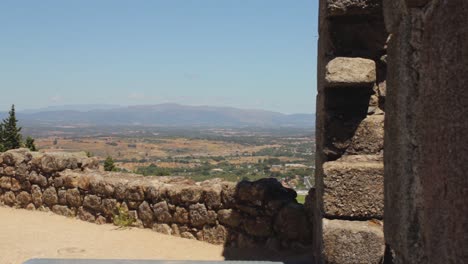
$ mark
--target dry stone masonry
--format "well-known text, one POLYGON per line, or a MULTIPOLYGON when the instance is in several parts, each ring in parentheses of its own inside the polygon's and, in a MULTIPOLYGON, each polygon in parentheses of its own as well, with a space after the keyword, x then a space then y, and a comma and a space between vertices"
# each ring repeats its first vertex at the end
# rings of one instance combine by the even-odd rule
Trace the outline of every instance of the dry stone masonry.
POLYGON ((311 226, 304 206, 296 202, 296 194, 294 190, 284 188, 276 179, 263 179, 256 182, 243 181, 237 184, 216 179, 200 183, 179 177, 144 177, 140 175, 104 172, 97 170, 98 164, 95 159, 87 158, 85 154, 45 153, 31 152, 25 149, 17 149, 0 154, 0 203, 9 206, 34 210, 51 211, 57 214, 99 224, 114 222, 115 218, 124 215, 134 218, 137 226, 152 229, 158 232, 233 247, 246 248, 265 247, 273 250, 292 249, 303 251, 310 247, 312 234, 311 226))
POLYGON ((314 255, 318 262, 333 263, 380 263, 384 256, 385 246, 383 231, 384 184, 383 147, 386 87, 386 42, 388 38, 383 19, 382 0, 322 0, 320 3, 318 77, 317 122, 316 189, 310 192, 314 206, 313 221, 314 235, 314 255))

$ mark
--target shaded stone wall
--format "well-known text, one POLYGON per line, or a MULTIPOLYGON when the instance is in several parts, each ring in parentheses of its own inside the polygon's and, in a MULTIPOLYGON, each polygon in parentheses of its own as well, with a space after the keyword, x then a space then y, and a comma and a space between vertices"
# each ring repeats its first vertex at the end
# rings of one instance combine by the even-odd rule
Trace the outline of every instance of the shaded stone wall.
POLYGON ((468 263, 468 113, 468 26, 468 0, 450 0, 446 1, 430 0, 385 0, 385 19, 388 30, 391 34, 388 50, 388 79, 387 114, 385 124, 385 236, 388 246, 386 263, 468 263))
POLYGON ((316 189, 310 193, 314 198, 313 222, 314 232, 314 254, 318 263, 380 263, 384 254, 384 242, 382 221, 384 200, 383 187, 383 141, 386 89, 386 43, 388 36, 384 24, 381 0, 320 0, 319 36, 317 118, 316 189))
POLYGON ((85 154, 49 153, 45 154, 19 149, 0 154, 0 204, 32 210, 51 211, 58 214, 100 224, 111 223, 120 214, 118 209, 136 220, 136 226, 150 228, 159 232, 231 247, 248 248, 262 247, 274 250, 289 249, 304 251, 311 245, 311 228, 304 206, 296 202, 296 194, 294 190, 284 188, 276 179, 263 179, 256 182, 243 181, 238 184, 213 180, 199 183, 180 177, 144 177, 140 175, 102 172, 97 170, 98 165, 95 159, 87 158, 85 154))

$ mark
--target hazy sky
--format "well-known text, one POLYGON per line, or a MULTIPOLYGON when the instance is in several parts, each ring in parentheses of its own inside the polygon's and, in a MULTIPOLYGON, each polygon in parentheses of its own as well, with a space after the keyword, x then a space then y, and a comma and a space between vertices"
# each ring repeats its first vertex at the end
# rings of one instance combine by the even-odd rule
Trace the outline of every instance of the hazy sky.
POLYGON ((112 104, 127 105, 172 102, 195 105, 215 105, 274 110, 287 113, 315 113, 317 26, 318 0, 87 0, 72 1, 54 0, 27 1, 1 0, 0 8, 0 111, 6 110, 14 102, 19 109, 35 108, 53 105, 78 104, 112 104))

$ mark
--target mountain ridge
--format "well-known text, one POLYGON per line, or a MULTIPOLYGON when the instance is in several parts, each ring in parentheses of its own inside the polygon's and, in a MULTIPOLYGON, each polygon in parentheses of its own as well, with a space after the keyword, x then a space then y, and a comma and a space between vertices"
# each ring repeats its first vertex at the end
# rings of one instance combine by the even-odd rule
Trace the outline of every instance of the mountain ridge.
MULTIPOLYGON (((24 124, 35 123, 58 125, 74 125, 78 124, 85 125, 133 125, 156 126, 210 126, 229 127, 256 126, 263 127, 267 126, 292 127, 313 127, 315 124, 315 114, 285 114, 278 112, 259 109, 244 109, 231 107, 209 106, 194 106, 171 103, 148 105, 116 106, 107 105, 93 109, 84 109, 86 105, 82 107, 78 105, 72 106, 67 111, 66 106, 60 107, 52 107, 34 110, 21 111, 17 112, 18 119, 24 124)), ((0 113, 0 118, 4 118, 8 113, 0 113)))

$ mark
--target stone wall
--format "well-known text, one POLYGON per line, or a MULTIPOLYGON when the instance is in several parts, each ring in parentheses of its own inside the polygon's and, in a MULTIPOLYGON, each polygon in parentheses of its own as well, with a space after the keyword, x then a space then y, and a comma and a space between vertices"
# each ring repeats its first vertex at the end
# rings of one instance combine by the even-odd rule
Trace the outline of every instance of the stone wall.
POLYGON ((311 231, 310 224, 303 205, 297 203, 295 190, 284 188, 276 179, 263 179, 256 182, 243 181, 237 184, 215 180, 199 183, 180 177, 144 177, 139 175, 104 172, 97 170, 98 164, 95 159, 87 158, 85 154, 47 153, 30 152, 24 148, 0 154, 0 204, 32 210, 51 211, 58 214, 100 224, 113 222, 120 215, 128 215, 136 219, 136 226, 150 228, 156 231, 191 239, 196 239, 216 244, 223 244, 230 247, 248 248, 263 247, 276 250, 285 249, 305 250, 311 244, 311 231))
POLYGON ((384 253, 383 223, 384 189, 383 145, 386 89, 386 44, 388 37, 384 24, 381 0, 320 0, 319 32, 317 117, 316 189, 309 194, 314 197, 313 221, 314 233, 314 254, 318 263, 378 263, 382 260, 384 253))
POLYGON ((385 0, 385 19, 388 30, 391 34, 388 50, 388 77, 387 116, 385 122, 385 238, 388 246, 386 263, 468 263, 468 124, 468 76, 467 72, 468 56, 468 0, 450 0, 446 1, 430 0, 385 0))

